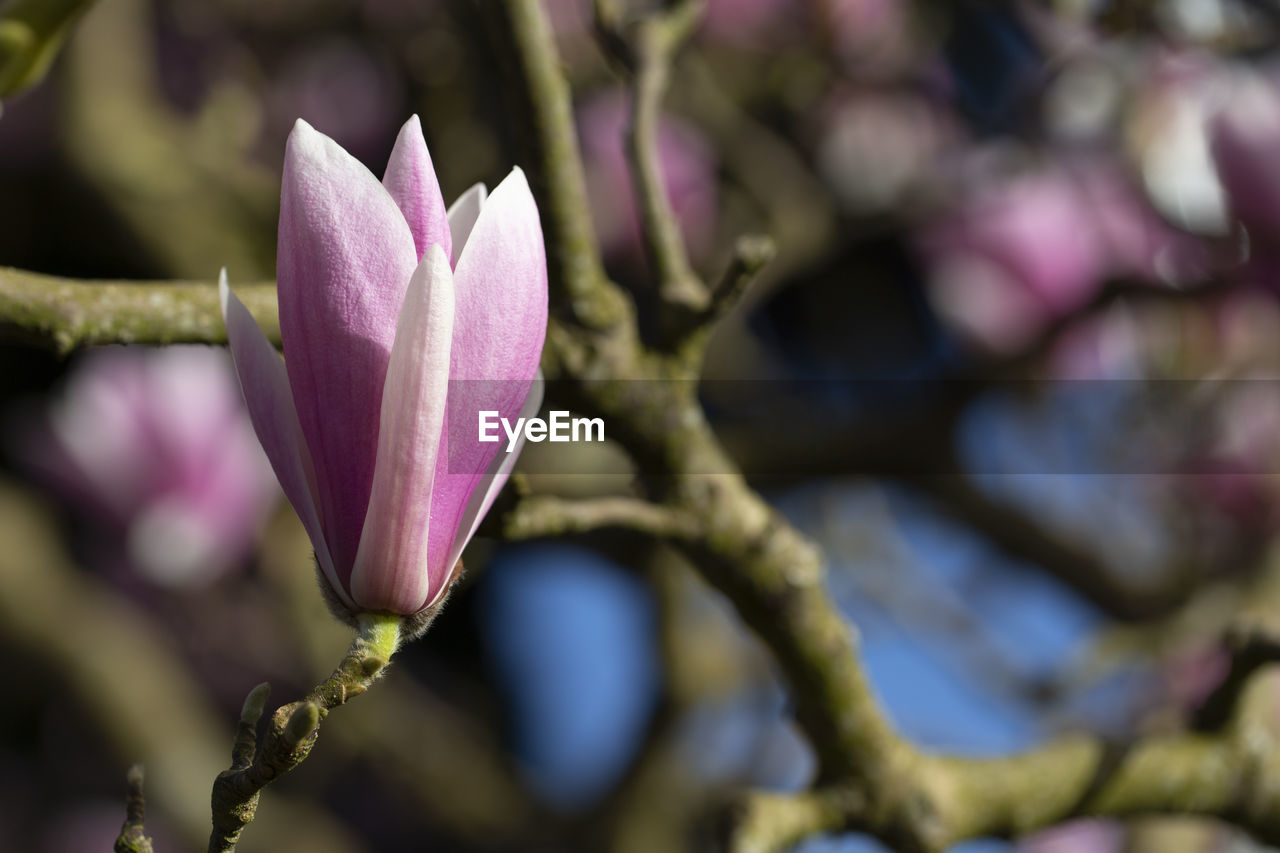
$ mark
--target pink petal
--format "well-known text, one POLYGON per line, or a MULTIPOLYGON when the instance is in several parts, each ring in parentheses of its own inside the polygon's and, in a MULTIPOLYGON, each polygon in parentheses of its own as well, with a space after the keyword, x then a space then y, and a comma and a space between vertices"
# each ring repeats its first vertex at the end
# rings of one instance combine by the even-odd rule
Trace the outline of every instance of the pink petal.
POLYGON ((451 204, 447 212, 448 225, 451 233, 453 250, 452 261, 455 266, 472 231, 487 197, 487 189, 483 183, 476 183, 451 204))
POLYGON ((340 584, 322 529, 315 496, 312 460, 303 436, 284 364, 241 301, 229 290, 224 269, 219 284, 223 315, 230 348, 252 424, 285 494, 300 518, 315 550, 318 562, 336 595, 348 605, 352 603, 340 584))
POLYGON ((543 347, 547 318, 547 277, 544 245, 536 205, 523 173, 515 168, 487 199, 455 267, 456 307, 452 348, 447 428, 443 436, 434 487, 430 550, 433 576, 447 575, 453 566, 434 564, 451 553, 469 502, 499 453, 505 453, 505 442, 479 443, 477 433, 478 411, 493 410, 514 423, 527 400, 543 347))
POLYGON ((442 246, 433 245, 412 277, 398 324, 382 400, 376 465, 371 498, 351 579, 351 593, 362 609, 388 611, 408 615, 419 611, 426 603, 430 581, 428 569, 428 528, 431 515, 432 486, 445 413, 445 402, 448 390, 450 341, 454 319, 454 290, 452 272, 442 246))
MULTIPOLYGON (((523 448, 525 437, 522 430, 517 439, 515 446, 510 453, 505 452, 505 447, 492 461, 489 469, 481 479, 472 494, 465 509, 445 566, 452 570, 508 479, 523 448)), ((536 416, 541 407, 546 387, 540 370, 533 383, 519 417, 527 419, 536 416)), ((427 606, 433 605, 448 588, 447 576, 435 591, 427 606)))
POLYGON ((278 262, 280 320, 288 375, 303 433, 315 465, 316 491, 325 539, 340 579, 348 580, 362 530, 374 472, 380 407, 389 356, 406 287, 418 262, 413 237, 403 215, 384 187, 363 166, 331 140, 299 120, 288 141, 282 183, 278 262))
POLYGON ((442 245, 447 259, 452 257, 452 241, 441 191, 425 141, 418 116, 414 115, 401 128, 389 160, 383 180, 383 184, 399 207, 410 228, 419 259, 423 258, 431 245, 442 245))

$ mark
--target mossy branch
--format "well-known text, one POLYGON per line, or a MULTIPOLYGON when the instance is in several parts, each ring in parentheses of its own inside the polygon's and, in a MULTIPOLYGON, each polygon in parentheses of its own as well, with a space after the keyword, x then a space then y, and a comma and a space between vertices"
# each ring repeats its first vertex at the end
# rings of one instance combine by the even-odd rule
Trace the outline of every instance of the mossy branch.
MULTIPOLYGON (((77 280, 49 276, 0 266, 0 339, 40 346, 65 354, 79 347, 120 343, 155 344, 192 343, 223 344, 226 339, 215 282, 138 282, 77 280)), ((279 327, 274 283, 237 284, 236 291, 274 343, 279 343, 279 327)))
POLYGON ((233 853, 244 829, 255 818, 261 789, 308 758, 318 736, 320 723, 332 709, 361 694, 381 675, 400 641, 400 617, 361 614, 359 634, 334 672, 303 699, 280 707, 275 711, 259 749, 256 732, 269 692, 268 684, 260 684, 249 693, 243 707, 232 751, 232 764, 214 782, 212 797, 213 826, 208 847, 209 853, 233 853))

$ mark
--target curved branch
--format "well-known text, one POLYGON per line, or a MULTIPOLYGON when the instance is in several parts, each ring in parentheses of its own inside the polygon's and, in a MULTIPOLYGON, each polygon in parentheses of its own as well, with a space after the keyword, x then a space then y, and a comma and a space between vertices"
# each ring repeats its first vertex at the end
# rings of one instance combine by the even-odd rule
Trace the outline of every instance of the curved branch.
POLYGON ((680 316, 689 312, 701 313, 710 299, 707 289, 692 270, 680 228, 665 187, 658 145, 660 111, 663 98, 668 87, 674 56, 692 34, 701 18, 704 4, 698 0, 685 0, 639 21, 630 37, 623 30, 620 14, 609 3, 595 3, 595 23, 603 45, 632 75, 631 117, 626 140, 630 171, 636 192, 645 249, 658 275, 659 293, 666 308, 680 316))
MULTIPOLYGON (((1019 756, 983 760, 916 756, 908 794, 922 805, 915 836, 899 843, 899 850, 935 852, 972 837, 1018 837, 1080 816, 1128 818, 1152 814, 1194 815, 1227 821, 1269 844, 1280 842, 1280 733, 1274 723, 1280 691, 1280 668, 1271 666, 1252 680, 1232 721, 1217 733, 1152 736, 1127 745, 1113 745, 1091 736, 1070 736, 1019 756)), ((729 837, 733 853, 769 853, 816 832, 862 830, 883 837, 886 829, 864 799, 834 787, 794 795, 754 793, 742 799, 729 837)))
MULTIPOLYGON (((79 347, 119 343, 156 344, 189 343, 225 344, 226 337, 214 282, 140 282, 73 280, 0 266, 0 338, 46 347, 64 355, 79 347)), ((236 291, 274 343, 279 343, 279 327, 274 282, 237 285, 236 291)))
POLYGON ((321 722, 330 710, 363 693, 383 672, 400 641, 400 617, 364 613, 359 615, 360 631, 338 668, 304 699, 279 707, 273 715, 261 748, 257 750, 256 726, 264 710, 270 687, 264 683, 254 688, 246 698, 232 751, 232 766, 218 775, 213 785, 212 804, 213 827, 208 846, 209 853, 233 853, 243 830, 255 817, 260 794, 264 787, 305 760, 314 746, 321 722))

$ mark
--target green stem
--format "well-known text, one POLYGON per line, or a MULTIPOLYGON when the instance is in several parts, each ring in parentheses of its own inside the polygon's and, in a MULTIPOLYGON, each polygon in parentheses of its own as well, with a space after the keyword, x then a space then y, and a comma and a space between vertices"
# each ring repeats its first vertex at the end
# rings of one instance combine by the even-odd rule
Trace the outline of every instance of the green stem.
POLYGON ((357 617, 361 640, 376 654, 389 660, 398 648, 400 643, 403 617, 394 614, 378 613, 362 613, 357 617))
POLYGON ((358 616, 358 634, 341 662, 329 677, 313 689, 305 699, 282 706, 275 711, 261 741, 256 740, 258 721, 265 708, 267 685, 256 686, 246 700, 232 756, 232 765, 215 779, 212 796, 212 828, 208 848, 209 853, 234 853, 242 831, 255 818, 261 790, 307 758, 315 744, 321 723, 330 711, 364 692, 382 673, 400 643, 403 618, 392 614, 363 613, 358 616))

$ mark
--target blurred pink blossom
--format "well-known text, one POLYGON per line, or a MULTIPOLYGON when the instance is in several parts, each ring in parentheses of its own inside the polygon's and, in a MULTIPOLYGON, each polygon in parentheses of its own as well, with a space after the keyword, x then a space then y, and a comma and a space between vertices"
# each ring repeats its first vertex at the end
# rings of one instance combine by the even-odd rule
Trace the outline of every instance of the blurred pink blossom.
POLYGON ((1045 167, 975 191, 924 236, 922 244, 932 263, 931 292, 939 312, 983 347, 1001 353, 1024 346, 1054 321, 1088 303, 1110 277, 1127 277, 1154 283, 1181 280, 1203 263, 1198 244, 1160 220, 1119 170, 1103 164, 1045 167))
MULTIPOLYGON (((612 91, 592 97, 578 109, 578 124, 588 181, 588 190, 598 236, 606 253, 636 256, 641 254, 640 239, 641 233, 625 150, 624 134, 628 123, 629 101, 621 92, 612 91)), ((706 251, 714 238, 717 210, 716 157, 709 143, 693 126, 667 115, 662 119, 658 132, 658 151, 666 189, 691 253, 696 256, 706 251)))
POLYGON ((112 347, 87 354, 60 395, 22 434, 23 462, 94 521, 117 537, 133 569, 155 583, 172 586, 198 585, 213 580, 244 558, 277 494, 269 466, 253 434, 225 352, 205 347, 185 346, 159 349, 112 347))

